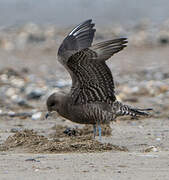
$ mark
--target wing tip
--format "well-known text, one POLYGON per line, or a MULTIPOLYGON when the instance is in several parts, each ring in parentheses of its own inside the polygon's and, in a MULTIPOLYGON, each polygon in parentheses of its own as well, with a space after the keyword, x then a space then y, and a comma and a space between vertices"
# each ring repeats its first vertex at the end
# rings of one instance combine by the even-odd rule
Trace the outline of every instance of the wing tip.
POLYGON ((86 27, 87 28, 88 28, 92 29, 95 25, 96 24, 92 23, 92 19, 87 19, 89 20, 86 20, 79 24, 74 28, 73 29, 69 34, 69 36, 70 36, 77 32, 86 27))
POLYGON ((92 27, 96 26, 95 25, 92 21, 92 19, 86 19, 88 20, 84 21, 78 25, 74 27, 71 31, 65 38, 60 46, 58 50, 58 55, 62 56, 65 51, 69 50, 69 53, 67 53, 68 58, 69 56, 70 50, 73 53, 78 50, 80 50, 84 48, 90 47, 93 41, 94 35, 96 31, 96 29, 92 27))
POLYGON ((86 23, 87 21, 91 23, 92 21, 91 17, 90 19, 88 19, 87 18, 86 23))

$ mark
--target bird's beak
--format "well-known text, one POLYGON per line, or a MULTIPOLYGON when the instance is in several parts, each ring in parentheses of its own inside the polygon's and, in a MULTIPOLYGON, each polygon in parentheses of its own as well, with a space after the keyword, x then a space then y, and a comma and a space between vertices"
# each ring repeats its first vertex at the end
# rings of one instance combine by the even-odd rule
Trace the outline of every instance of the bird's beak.
POLYGON ((54 114, 52 113, 58 113, 55 111, 48 111, 45 115, 45 117, 46 119, 51 116, 51 118, 54 114))
POLYGON ((50 111, 49 113, 48 111, 45 116, 46 120, 51 114, 50 111))

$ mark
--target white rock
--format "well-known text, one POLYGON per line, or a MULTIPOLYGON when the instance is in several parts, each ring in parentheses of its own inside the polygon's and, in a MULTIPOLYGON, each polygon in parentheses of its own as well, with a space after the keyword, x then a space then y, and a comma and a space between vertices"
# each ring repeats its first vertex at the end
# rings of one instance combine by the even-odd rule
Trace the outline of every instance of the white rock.
POLYGON ((146 150, 145 148, 145 152, 158 152, 159 150, 154 146, 149 146, 146 150))
POLYGON ((11 83, 15 86, 21 88, 19 87, 23 87, 25 83, 23 79, 16 78, 12 78, 14 79, 11 79, 11 83))
POLYGON ((6 92, 6 96, 11 97, 16 94, 16 92, 14 88, 8 88, 6 92))
POLYGON ((42 112, 38 112, 32 115, 32 120, 36 120, 41 118, 42 114, 42 112))
POLYGON ((70 86, 71 84, 71 82, 70 81, 60 80, 58 82, 57 80, 56 86, 60 88, 67 86, 70 86))
POLYGON ((10 116, 12 116, 16 114, 14 111, 9 111, 8 114, 10 116))
POLYGON ((7 82, 8 80, 8 76, 6 74, 2 74, 0 77, 0 80, 4 82, 7 82))

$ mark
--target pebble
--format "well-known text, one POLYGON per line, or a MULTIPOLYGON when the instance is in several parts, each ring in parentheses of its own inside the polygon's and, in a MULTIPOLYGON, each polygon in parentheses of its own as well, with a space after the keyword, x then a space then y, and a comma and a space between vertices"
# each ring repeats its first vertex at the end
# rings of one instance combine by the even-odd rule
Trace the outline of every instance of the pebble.
POLYGON ((11 111, 9 111, 8 114, 10 117, 13 117, 17 114, 15 112, 11 111))
POLYGON ((16 78, 12 78, 11 80, 11 84, 16 87, 20 88, 24 86, 25 83, 23 79, 16 78))
POLYGON ((14 133, 22 131, 22 128, 11 128, 10 132, 14 133))
POLYGON ((33 99, 38 99, 42 96, 44 95, 44 91, 41 89, 35 89, 31 90, 29 91, 28 89, 27 92, 28 90, 27 95, 27 99, 30 99, 28 100, 33 99))
POLYGON ((154 158, 158 158, 159 156, 155 154, 142 154, 138 156, 145 157, 154 158))
POLYGON ((155 146, 151 146, 146 149, 145 148, 145 152, 158 152, 159 151, 155 146))
POLYGON ((12 101, 20 106, 25 106, 29 107, 30 106, 31 107, 26 100, 21 97, 19 97, 19 96, 15 94, 16 95, 14 95, 11 97, 12 101))
POLYGON ((59 80, 58 82, 57 80, 56 87, 62 88, 68 86, 72 85, 71 84, 71 81, 61 80, 59 80))
POLYGON ((32 115, 32 113, 30 112, 21 112, 15 113, 17 112, 10 111, 9 113, 8 111, 8 116, 13 117, 26 117, 24 118, 28 117, 31 117, 32 115))
POLYGON ((78 132, 76 129, 66 128, 66 129, 63 133, 69 136, 76 136, 78 132))
POLYGON ((32 112, 18 112, 10 111, 8 112, 2 112, 1 111, 0 116, 8 116, 13 118, 14 117, 22 117, 27 118, 28 117, 32 117, 32 112))
POLYGON ((17 99, 16 102, 19 106, 22 106, 31 107, 25 99, 19 98, 21 99, 17 99))
POLYGON ((40 160, 36 160, 35 158, 29 158, 24 161, 36 162, 40 162, 40 160))
POLYGON ((7 82, 8 80, 8 75, 6 74, 1 74, 0 76, 0 80, 3 82, 7 82))
POLYGON ((37 112, 33 114, 31 118, 33 119, 31 120, 36 120, 41 118, 42 114, 42 112, 37 112))
POLYGON ((14 88, 8 88, 6 92, 6 96, 11 97, 14 95, 16 95, 16 89, 14 88))

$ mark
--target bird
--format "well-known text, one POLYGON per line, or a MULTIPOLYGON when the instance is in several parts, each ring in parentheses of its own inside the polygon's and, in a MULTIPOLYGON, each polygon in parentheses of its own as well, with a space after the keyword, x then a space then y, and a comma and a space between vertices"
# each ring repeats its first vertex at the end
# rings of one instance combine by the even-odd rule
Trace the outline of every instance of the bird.
POLYGON ((126 47, 128 42, 126 38, 122 37, 97 43, 97 44, 92 45, 93 40, 96 30, 94 27, 96 25, 92 22, 92 18, 81 23, 74 28, 66 37, 63 41, 58 50, 58 61, 66 68, 70 75, 72 80, 72 85, 69 93, 55 92, 47 98, 47 108, 48 112, 46 118, 50 112, 55 111, 60 115, 65 118, 73 122, 84 124, 89 124, 93 125, 93 133, 95 139, 98 129, 99 137, 101 141, 101 124, 108 124, 113 121, 119 116, 128 115, 134 117, 141 116, 145 116, 149 115, 148 111, 153 110, 150 108, 144 109, 132 107, 124 104, 116 99, 114 82, 112 74, 109 68, 105 62, 116 53, 122 50, 126 47))

